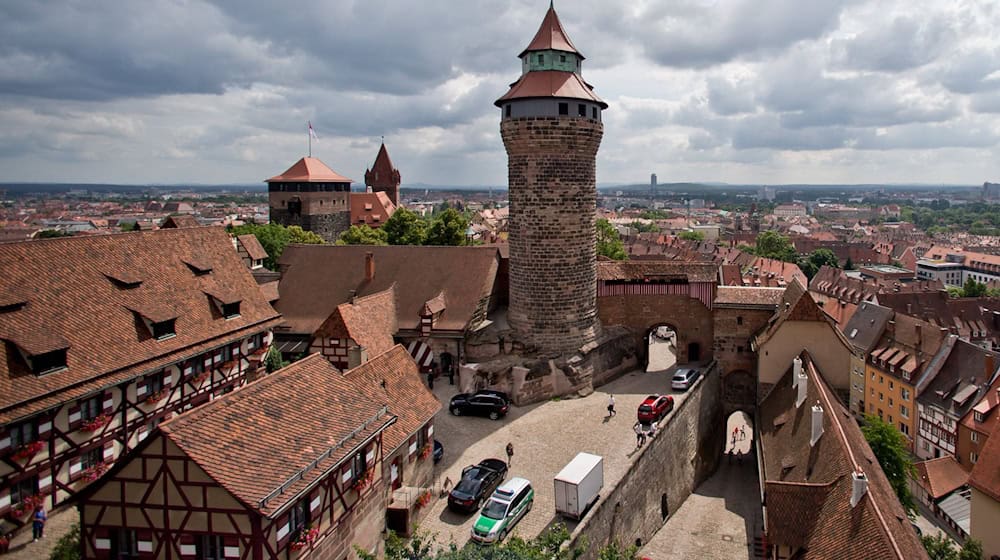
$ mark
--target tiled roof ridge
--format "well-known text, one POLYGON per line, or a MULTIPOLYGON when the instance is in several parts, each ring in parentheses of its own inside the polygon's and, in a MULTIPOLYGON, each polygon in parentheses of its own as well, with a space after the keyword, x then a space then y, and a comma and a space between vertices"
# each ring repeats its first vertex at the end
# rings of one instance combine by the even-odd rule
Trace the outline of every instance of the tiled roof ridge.
MULTIPOLYGON (((857 458, 839 418, 836 413, 836 409, 832 404, 832 400, 825 382, 815 369, 810 357, 807 370, 812 372, 819 396, 824 402, 824 409, 828 414, 835 427, 841 443, 847 452, 853 467, 854 472, 862 471, 861 463, 857 458)), ((906 560, 877 502, 869 492, 868 497, 883 531, 888 538, 897 557, 901 560, 906 560)))
POLYGON ((389 287, 383 290, 362 296, 356 296, 353 302, 346 302, 340 305, 357 305, 379 297, 383 297, 387 292, 391 292, 395 297, 397 282, 394 281, 389 287))

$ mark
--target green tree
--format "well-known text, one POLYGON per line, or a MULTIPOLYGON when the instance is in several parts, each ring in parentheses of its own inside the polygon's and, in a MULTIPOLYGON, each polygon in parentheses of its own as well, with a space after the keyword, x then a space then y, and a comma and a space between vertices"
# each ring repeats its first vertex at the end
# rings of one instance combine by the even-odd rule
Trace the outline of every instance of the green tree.
POLYGON ((848 256, 847 260, 845 262, 844 266, 844 270, 855 270, 855 266, 851 258, 848 256))
POLYGON ((425 220, 414 212, 406 208, 398 208, 388 220, 382 225, 381 229, 386 232, 388 245, 422 245, 425 241, 427 224, 425 220))
POLYGON ((798 262, 798 255, 788 238, 775 231, 766 231, 757 236, 754 250, 754 254, 760 257, 776 259, 787 262, 798 262))
POLYGON ((606 219, 601 218, 596 221, 597 254, 603 256, 616 260, 627 260, 628 256, 625 250, 624 245, 617 231, 611 223, 606 219))
POLYGON ((268 373, 271 373, 280 369, 290 364, 292 362, 285 361, 275 346, 271 346, 269 349, 264 361, 264 364, 268 373))
POLYGON ((75 523, 70 528, 68 532, 59 538, 52 552, 49 556, 50 560, 78 560, 81 558, 80 549, 80 533, 79 524, 75 523))
POLYGON ((839 269, 839 261, 834 253, 828 249, 822 248, 814 251, 806 258, 801 261, 799 265, 802 270, 810 280, 824 265, 839 269))
POLYGON ((679 239, 691 241, 704 241, 705 236, 704 232, 700 231, 692 231, 687 230, 680 232, 677 236, 679 239))
POLYGON ((338 245, 387 245, 387 236, 385 232, 377 228, 372 228, 365 224, 352 226, 346 231, 342 233, 336 243, 338 245))
POLYGON ((963 285, 962 292, 962 297, 982 297, 986 295, 987 289, 986 285, 978 282, 970 276, 963 285))
POLYGON ((915 504, 909 489, 908 480, 915 471, 908 450, 907 442, 902 434, 892 425, 873 415, 866 415, 862 431, 887 478, 908 515, 913 515, 915 511, 915 504))
POLYGON ((315 233, 302 230, 299 226, 286 227, 276 223, 262 224, 248 223, 240 226, 231 227, 229 231, 231 235, 254 235, 268 254, 268 256, 264 261, 264 266, 270 270, 277 270, 277 263, 286 246, 291 243, 320 244, 325 241, 315 233))
POLYGON ((659 232, 659 227, 654 223, 650 222, 650 223, 639 221, 634 221, 628 226, 634 229, 638 232, 659 232))
POLYGON ((424 244, 428 245, 449 246, 459 246, 467 244, 468 221, 463 215, 453 208, 448 208, 435 217, 428 228, 424 244))
POLYGON ((958 560, 983 560, 983 550, 981 542, 972 538, 968 538, 962 548, 958 555, 958 560))
POLYGON ((54 238, 67 237, 72 236, 72 234, 68 232, 52 229, 45 229, 47 230, 42 230, 36 233, 35 238, 38 239, 54 238))
POLYGON ((921 537, 921 541, 928 555, 931 560, 957 560, 958 555, 952 540, 944 535, 937 536, 933 535, 925 535, 921 537))

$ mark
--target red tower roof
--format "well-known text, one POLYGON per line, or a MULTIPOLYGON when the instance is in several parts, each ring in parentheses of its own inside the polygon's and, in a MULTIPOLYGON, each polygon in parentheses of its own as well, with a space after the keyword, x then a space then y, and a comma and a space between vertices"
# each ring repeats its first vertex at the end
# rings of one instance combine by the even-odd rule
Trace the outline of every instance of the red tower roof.
POLYGON ((513 99, 552 97, 567 98, 588 100, 597 103, 604 109, 608 107, 607 103, 593 93, 592 88, 578 75, 572 72, 554 71, 535 71, 524 74, 521 79, 511 85, 511 89, 503 96, 494 103, 499 107, 505 101, 513 99))
POLYGON ((325 183, 329 182, 340 183, 344 182, 349 183, 354 181, 335 172, 317 158, 308 157, 304 157, 297 162, 283 173, 270 178, 265 181, 269 183, 274 182, 282 183, 285 182, 318 182, 325 183))
POLYGON ((391 186, 400 183, 399 172, 394 167, 388 154, 385 144, 382 143, 372 168, 366 172, 365 179, 366 185, 379 187, 382 186, 391 186))
POLYGON ((564 30, 551 2, 550 7, 545 16, 538 31, 530 43, 518 57, 524 56, 528 52, 544 50, 555 50, 569 52, 577 55, 582 59, 586 58, 575 47, 564 30))

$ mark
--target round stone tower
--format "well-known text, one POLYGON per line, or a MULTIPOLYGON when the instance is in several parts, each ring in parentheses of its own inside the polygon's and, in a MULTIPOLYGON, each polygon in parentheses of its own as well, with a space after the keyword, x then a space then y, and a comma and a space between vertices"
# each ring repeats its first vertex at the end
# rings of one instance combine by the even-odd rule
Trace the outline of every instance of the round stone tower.
POLYGON ((596 203, 596 156, 603 134, 601 115, 607 105, 580 76, 583 57, 566 34, 551 4, 537 33, 521 55, 522 75, 496 103, 502 113, 501 134, 508 156, 509 192, 510 300, 507 317, 520 342, 545 354, 569 354, 596 340, 601 332, 596 306, 596 242, 595 225, 596 203))

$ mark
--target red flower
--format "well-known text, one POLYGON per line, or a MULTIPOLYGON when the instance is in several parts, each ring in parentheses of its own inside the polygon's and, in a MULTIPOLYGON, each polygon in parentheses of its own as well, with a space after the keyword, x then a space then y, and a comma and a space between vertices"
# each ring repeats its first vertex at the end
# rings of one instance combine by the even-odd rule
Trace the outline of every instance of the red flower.
POLYGON ((91 482, 95 481, 101 477, 108 469, 107 465, 101 463, 92 466, 85 470, 82 476, 86 481, 91 482))
POLYGON ((421 448, 419 455, 419 459, 426 459, 431 454, 432 448, 432 444, 428 443, 421 448))
POLYGON ((163 388, 159 390, 149 394, 144 402, 149 404, 153 404, 157 403, 163 399, 164 397, 168 395, 168 388, 163 388))
POLYGON ((25 497, 16 505, 11 510, 12 515, 17 519, 34 512, 36 509, 44 504, 45 498, 40 495, 31 495, 25 497))
POLYGON ((425 490, 422 494, 420 494, 416 500, 415 504, 416 508, 420 509, 426 506, 430 503, 431 499, 431 494, 429 490, 425 490))
POLYGON ((303 549, 313 544, 319 536, 319 527, 307 526, 300 533, 297 539, 290 544, 289 546, 291 550, 296 551, 303 549))
POLYGON ((104 427, 110 422, 111 418, 109 415, 103 413, 90 420, 85 420, 81 422, 80 430, 86 432, 94 432, 104 427))
POLYGON ((13 458, 18 461, 27 459, 33 456, 39 452, 44 448, 44 443, 40 441, 33 441, 20 446, 13 454, 13 458))

